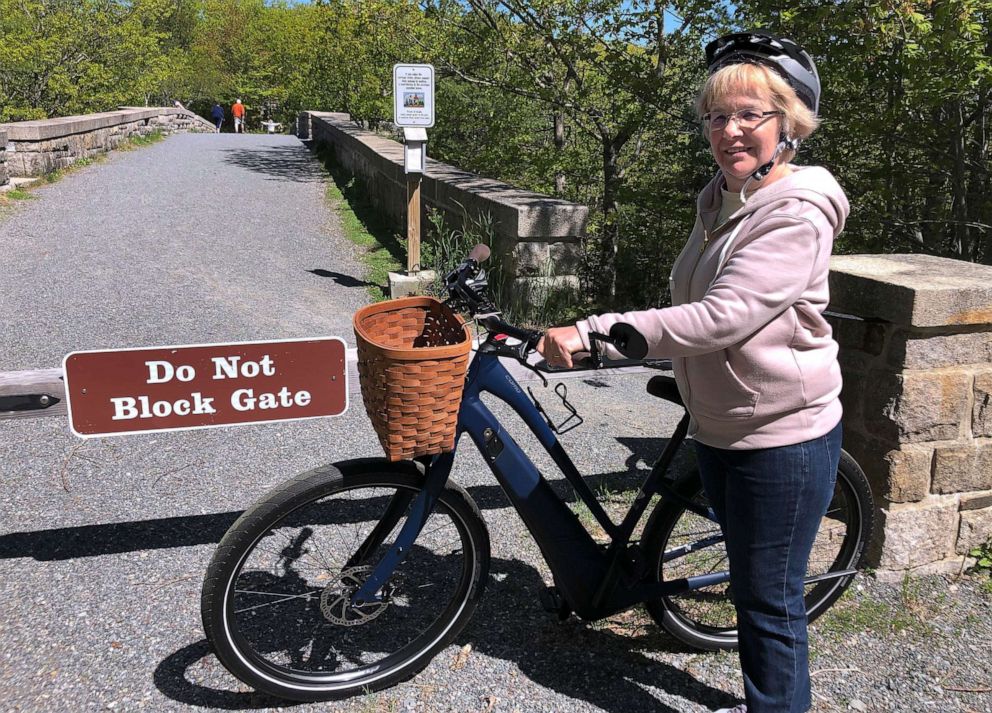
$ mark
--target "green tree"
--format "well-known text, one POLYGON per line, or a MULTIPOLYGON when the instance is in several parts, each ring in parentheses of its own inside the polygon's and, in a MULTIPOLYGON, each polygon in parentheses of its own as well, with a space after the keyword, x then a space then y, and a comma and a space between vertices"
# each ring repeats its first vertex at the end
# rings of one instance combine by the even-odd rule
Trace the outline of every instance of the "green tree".
POLYGON ((174 0, 135 0, 128 2, 113 0, 0 0, 0 120, 13 120, 110 110, 121 104, 144 103, 175 85, 177 59, 167 46, 168 32, 166 26, 183 4, 174 0))
POLYGON ((410 55, 410 48, 418 46, 413 38, 424 29, 423 16, 416 3, 405 0, 323 0, 317 18, 319 39, 312 49, 315 53, 314 66, 311 76, 311 92, 317 101, 316 108, 347 112, 357 121, 373 128, 392 118, 392 67, 394 63, 421 61, 422 57, 410 55))
POLYGON ((839 248, 850 251, 891 252, 923 252, 992 264, 992 196, 990 192, 990 93, 992 89, 992 2, 988 0, 940 0, 916 2, 905 0, 857 0, 841 2, 756 2, 747 4, 748 22, 794 36, 815 55, 824 85, 823 127, 804 153, 834 170, 852 198, 852 214, 839 248))
MULTIPOLYGON (((685 110, 701 76, 697 52, 704 35, 725 21, 723 3, 702 1, 677 3, 595 0, 550 1, 470 0, 466 3, 438 2, 428 7, 452 33, 447 43, 432 54, 446 75, 468 84, 500 91, 507 102, 524 100, 542 111, 545 124, 542 134, 555 151, 543 153, 553 171, 555 192, 585 199, 596 211, 592 226, 590 275, 597 277, 595 288, 601 298, 608 301, 617 296, 617 262, 631 237, 622 231, 635 230, 642 239, 646 236, 630 209, 639 201, 628 189, 633 176, 648 169, 642 158, 660 134, 667 138, 694 130, 685 110), (590 155, 596 157, 598 186, 567 186, 570 171, 587 169, 590 155)), ((682 144, 666 144, 666 165, 684 158, 682 144)), ((655 241, 671 240, 671 236, 655 236, 655 241)))

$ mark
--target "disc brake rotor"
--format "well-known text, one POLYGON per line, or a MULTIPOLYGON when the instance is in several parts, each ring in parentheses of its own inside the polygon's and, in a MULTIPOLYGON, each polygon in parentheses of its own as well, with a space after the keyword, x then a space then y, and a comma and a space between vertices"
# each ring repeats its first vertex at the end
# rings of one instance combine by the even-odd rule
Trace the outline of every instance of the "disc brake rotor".
POLYGON ((352 605, 351 597, 362 585, 374 569, 370 566, 354 566, 343 571, 321 592, 320 603, 321 612, 328 621, 341 626, 356 626, 364 624, 376 618, 388 608, 390 601, 389 596, 393 588, 384 587, 381 600, 352 605))

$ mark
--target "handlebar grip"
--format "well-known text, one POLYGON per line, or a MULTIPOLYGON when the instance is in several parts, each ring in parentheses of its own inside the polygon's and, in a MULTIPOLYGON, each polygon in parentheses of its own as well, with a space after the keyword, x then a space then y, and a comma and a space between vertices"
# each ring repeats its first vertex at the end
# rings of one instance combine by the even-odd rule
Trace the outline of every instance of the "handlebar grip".
POLYGON ((474 260, 477 263, 481 263, 487 260, 491 254, 490 248, 484 244, 481 243, 474 246, 468 256, 468 259, 474 260))
POLYGON ((609 337, 616 348, 625 356, 632 359, 644 359, 648 352, 648 346, 645 337, 634 327, 628 323, 616 322, 610 329, 609 337))

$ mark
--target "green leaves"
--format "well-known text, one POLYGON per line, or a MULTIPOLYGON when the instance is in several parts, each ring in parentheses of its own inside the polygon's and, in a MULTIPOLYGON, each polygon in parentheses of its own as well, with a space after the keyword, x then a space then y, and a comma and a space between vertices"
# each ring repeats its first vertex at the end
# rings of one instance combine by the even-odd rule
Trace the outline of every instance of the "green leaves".
POLYGON ((54 116, 109 110, 126 103, 144 103, 149 96, 159 91, 170 75, 170 57, 165 48, 170 23, 186 0, 141 0, 121 2, 114 0, 80 0, 76 3, 57 0, 0 0, 0 33, 5 39, 0 45, 0 121, 19 118, 28 115, 54 116))
POLYGON ((992 99, 990 56, 992 52, 992 0, 858 0, 824 3, 790 1, 786 3, 759 0, 740 6, 747 11, 742 23, 762 26, 794 38, 810 50, 817 62, 823 85, 823 126, 800 154, 805 162, 824 164, 833 170, 852 198, 852 214, 837 248, 851 252, 920 252, 992 263, 992 195, 989 191, 991 158, 988 137, 992 99))
POLYGON ((976 558, 975 568, 992 572, 992 540, 981 546, 973 548, 968 552, 970 557, 976 558))

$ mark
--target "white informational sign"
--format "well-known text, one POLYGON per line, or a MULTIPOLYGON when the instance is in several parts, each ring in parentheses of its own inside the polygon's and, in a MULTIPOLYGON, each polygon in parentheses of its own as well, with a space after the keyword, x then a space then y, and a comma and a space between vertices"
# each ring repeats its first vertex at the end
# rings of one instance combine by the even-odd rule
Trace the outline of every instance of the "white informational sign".
POLYGON ((393 69, 394 115, 394 124, 399 127, 416 127, 429 128, 434 126, 434 66, 427 64, 395 64, 393 69))

